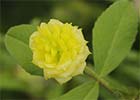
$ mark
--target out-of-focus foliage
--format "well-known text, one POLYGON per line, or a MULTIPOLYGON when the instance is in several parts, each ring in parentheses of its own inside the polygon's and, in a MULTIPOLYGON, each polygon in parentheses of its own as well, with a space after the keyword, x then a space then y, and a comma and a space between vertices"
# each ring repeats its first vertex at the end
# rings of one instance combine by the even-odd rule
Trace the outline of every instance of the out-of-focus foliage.
MULTIPOLYGON (((98 16, 111 4, 116 0, 113 0, 72 0, 28 0, 1 0, 1 13, 0 18, 1 16, 0 31, 1 29, 0 38, 0 92, 1 96, 0 99, 4 100, 7 99, 14 99, 21 100, 19 99, 34 100, 49 100, 57 97, 65 93, 79 85, 91 79, 84 75, 76 77, 66 84, 61 86, 57 84, 54 80, 45 81, 42 77, 33 76, 24 71, 17 63, 9 54, 6 49, 4 43, 4 39, 6 31, 12 26, 22 24, 26 24, 30 23, 34 25, 39 25, 41 21, 47 21, 51 18, 56 18, 64 22, 71 22, 75 25, 80 26, 83 30, 85 38, 90 42, 88 44, 91 50, 91 42, 92 28, 98 16)), ((116 84, 116 89, 119 87, 118 91, 122 91, 126 92, 128 91, 124 89, 127 85, 130 89, 128 90, 135 94, 130 97, 138 98, 138 92, 140 81, 139 67, 140 67, 139 60, 140 62, 139 40, 140 34, 139 36, 140 29, 139 31, 136 40, 131 51, 128 56, 119 66, 116 70, 111 73, 109 78, 113 79, 112 84, 116 84), (115 83, 117 80, 118 84, 115 83)), ((100 89, 99 99, 102 100, 115 99, 113 95, 111 94, 105 89, 102 86, 100 89)), ((86 62, 93 63, 92 56, 91 54, 86 62)))
POLYGON ((140 52, 132 51, 128 54, 128 56, 125 60, 125 61, 121 63, 119 67, 113 72, 111 73, 112 77, 114 77, 119 81, 120 81, 126 85, 137 88, 139 88, 140 81, 140 77, 139 68, 140 70, 139 66, 140 56, 140 52), (119 77, 122 76, 124 77, 119 77))

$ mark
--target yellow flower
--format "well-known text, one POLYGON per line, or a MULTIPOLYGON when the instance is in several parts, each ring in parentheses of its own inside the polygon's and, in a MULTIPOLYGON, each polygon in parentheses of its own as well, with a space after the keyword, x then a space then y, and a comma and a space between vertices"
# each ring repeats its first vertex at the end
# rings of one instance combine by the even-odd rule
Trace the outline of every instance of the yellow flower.
POLYGON ((42 22, 39 28, 38 26, 38 30, 31 35, 30 38, 30 43, 29 45, 33 53, 33 58, 32 62, 39 67, 43 69, 44 73, 45 79, 53 78, 57 80, 60 84, 62 84, 66 82, 72 78, 74 76, 79 75, 77 74, 82 74, 84 69, 86 65, 86 63, 85 61, 87 57, 90 53, 86 44, 87 44, 82 34, 81 29, 78 29, 78 27, 72 25, 67 23, 64 24, 58 20, 52 19, 47 23, 49 24, 43 23, 42 22))

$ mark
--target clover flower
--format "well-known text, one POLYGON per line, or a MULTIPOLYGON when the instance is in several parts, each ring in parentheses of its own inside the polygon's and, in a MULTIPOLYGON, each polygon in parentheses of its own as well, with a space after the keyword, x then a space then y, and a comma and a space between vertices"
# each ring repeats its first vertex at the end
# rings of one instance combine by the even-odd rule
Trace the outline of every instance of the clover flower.
POLYGON ((80 28, 79 30, 77 26, 72 26, 72 24, 64 23, 54 19, 51 19, 47 24, 45 23, 41 23, 41 24, 38 28, 30 37, 30 41, 29 45, 33 53, 33 58, 32 62, 39 67, 43 69, 45 79, 53 78, 59 82, 61 84, 62 84, 70 80, 72 77, 83 73, 86 63, 85 61, 87 57, 90 53, 88 48, 86 44, 87 44, 87 42, 83 37, 81 29, 80 28))

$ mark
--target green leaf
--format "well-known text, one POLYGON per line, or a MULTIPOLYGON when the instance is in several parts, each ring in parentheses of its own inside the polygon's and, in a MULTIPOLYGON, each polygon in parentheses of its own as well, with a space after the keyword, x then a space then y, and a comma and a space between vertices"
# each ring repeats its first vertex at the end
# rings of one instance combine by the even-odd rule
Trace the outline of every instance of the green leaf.
POLYGON ((35 75, 42 75, 42 70, 36 66, 32 64, 32 53, 29 47, 29 38, 31 34, 35 31, 36 31, 36 27, 35 26, 27 25, 18 25, 20 26, 16 26, 9 29, 5 38, 5 40, 6 46, 11 55, 15 58, 18 63, 19 64, 28 72, 35 75))
POLYGON ((8 53, 5 47, 4 42, 4 37, 3 34, 2 36, 0 32, 0 66, 1 70, 5 69, 9 69, 13 66, 15 66, 15 63, 13 59, 11 59, 11 57, 8 53))
POLYGON ((95 66, 95 70, 101 77, 106 75, 108 74, 116 68, 127 55, 135 39, 136 33, 137 33, 138 19, 135 8, 134 9, 133 3, 126 0, 121 0, 116 2, 107 9, 98 19, 93 30, 93 47, 95 66))
POLYGON ((96 83, 92 81, 85 83, 73 89, 67 93, 63 95, 56 99, 52 99, 55 100, 97 100, 99 92, 99 87, 98 83, 96 83))
POLYGON ((5 69, 11 70, 9 69, 14 68, 12 67, 16 65, 16 64, 14 60, 12 58, 8 53, 7 51, 0 49, 0 67, 2 69, 0 70, 5 69))

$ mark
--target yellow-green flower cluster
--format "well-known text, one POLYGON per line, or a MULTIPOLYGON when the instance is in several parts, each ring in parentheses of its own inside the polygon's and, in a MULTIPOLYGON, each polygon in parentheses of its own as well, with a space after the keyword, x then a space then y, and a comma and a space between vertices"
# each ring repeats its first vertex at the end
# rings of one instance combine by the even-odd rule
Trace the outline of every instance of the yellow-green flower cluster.
POLYGON ((44 70, 44 73, 45 79, 53 78, 57 80, 60 84, 62 84, 66 82, 72 78, 74 76, 79 75, 77 74, 82 74, 84 69, 86 65, 86 63, 85 61, 87 57, 90 53, 86 44, 87 44, 82 34, 81 29, 77 29, 79 28, 75 26, 70 25, 72 24, 65 23, 65 24, 57 20, 53 19, 51 19, 47 24, 45 23, 41 23, 36 32, 33 33, 30 37, 30 47, 33 53, 33 63, 44 70))

